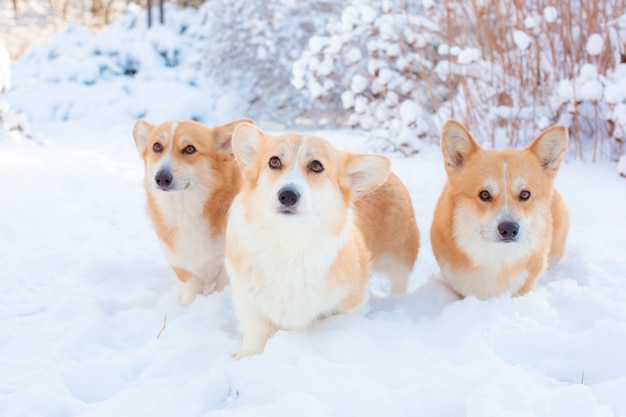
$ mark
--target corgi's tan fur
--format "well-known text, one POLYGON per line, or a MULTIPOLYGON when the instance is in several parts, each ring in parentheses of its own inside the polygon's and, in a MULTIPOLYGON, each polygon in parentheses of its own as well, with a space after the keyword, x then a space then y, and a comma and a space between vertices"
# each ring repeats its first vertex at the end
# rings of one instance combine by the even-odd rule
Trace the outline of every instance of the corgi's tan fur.
POLYGON ((222 289, 228 280, 223 264, 227 213, 233 199, 239 191, 241 180, 241 173, 232 153, 231 138, 234 129, 240 122, 252 122, 247 119, 240 119, 221 126, 210 128, 193 121, 169 121, 156 126, 142 120, 137 121, 133 130, 134 141, 145 166, 144 184, 147 200, 147 210, 168 261, 179 279, 184 285, 181 295, 181 304, 190 305, 198 294, 206 294, 222 289))
POLYGON ((444 124, 441 143, 448 180, 437 205, 431 229, 432 248, 441 270, 443 279, 462 296, 474 295, 482 300, 508 293, 519 295, 529 292, 546 269, 555 266, 563 256, 569 224, 568 211, 562 198, 553 187, 553 182, 567 149, 568 133, 564 126, 554 126, 544 131, 525 149, 490 150, 481 148, 462 124, 450 119, 444 124))
POLYGON ((243 338, 242 344, 235 356, 239 357, 262 352, 268 338, 278 329, 304 329, 318 318, 337 313, 363 314, 368 298, 368 280, 372 265, 381 269, 391 281, 393 290, 403 292, 417 256, 419 235, 408 191, 396 176, 389 173, 390 163, 386 156, 354 154, 339 151, 322 138, 292 133, 272 137, 253 126, 245 123, 237 127, 233 135, 233 149, 243 173, 242 190, 231 206, 227 227, 226 266, 232 285, 232 297, 243 338))

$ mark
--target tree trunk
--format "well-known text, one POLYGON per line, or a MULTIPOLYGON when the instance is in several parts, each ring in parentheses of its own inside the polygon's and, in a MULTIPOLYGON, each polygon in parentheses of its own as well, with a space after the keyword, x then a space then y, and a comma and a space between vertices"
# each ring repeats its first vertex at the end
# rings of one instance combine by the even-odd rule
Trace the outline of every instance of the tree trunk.
POLYGON ((148 28, 150 28, 152 24, 152 2, 151 0, 147 0, 147 5, 148 23, 148 28))

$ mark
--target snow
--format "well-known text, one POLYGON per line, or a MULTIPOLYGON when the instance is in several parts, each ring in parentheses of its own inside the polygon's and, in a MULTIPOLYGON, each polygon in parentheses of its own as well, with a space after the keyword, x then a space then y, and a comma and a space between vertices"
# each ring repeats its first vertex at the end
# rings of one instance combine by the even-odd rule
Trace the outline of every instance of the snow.
MULTIPOLYGON (((1 144, 0 171, 9 181, 4 192, 16 198, 2 200, 0 256, 4 279, 0 283, 3 299, 0 309, 0 346, 3 378, 0 384, 0 409, 11 416, 49 415, 204 416, 221 409, 225 415, 441 415, 616 416, 625 414, 626 363, 622 360, 626 331, 624 234, 596 232, 625 228, 626 184, 603 166, 566 162, 556 181, 570 208, 573 223, 564 262, 543 277, 534 291, 523 297, 504 296, 483 302, 473 298, 458 300, 439 280, 427 233, 434 206, 444 180, 443 163, 435 146, 412 158, 392 158, 393 169, 409 186, 422 234, 422 246, 409 294, 373 300, 366 317, 336 316, 320 322, 306 332, 280 332, 270 340, 264 354, 235 362, 229 354, 240 343, 228 290, 199 299, 187 310, 177 305, 179 285, 163 257, 144 211, 141 163, 134 148, 128 124, 94 126, 88 123, 50 123, 37 125, 48 133, 45 147, 28 142, 1 144), (167 312, 167 325, 160 337, 156 338, 167 312)), ((361 152, 369 150, 357 133, 336 130, 319 132, 341 148, 361 152)))
POLYGON ((345 8, 342 14, 341 19, 342 26, 346 31, 351 29, 359 23, 360 16, 359 11, 356 7, 350 6, 345 8))
POLYGON ((320 52, 326 46, 327 42, 327 41, 324 37, 318 36, 312 36, 309 40, 309 47, 312 52, 320 52))
POLYGON ((589 100, 596 101, 600 100, 603 96, 604 90, 603 86, 600 81, 596 80, 589 80, 583 84, 580 90, 578 97, 584 100, 589 100))
MULTIPOLYGON (((606 161, 592 164, 566 159, 555 181, 570 209, 571 227, 564 261, 542 277, 533 291, 522 297, 503 296, 485 301, 458 298, 441 283, 428 232, 436 202, 446 178, 439 148, 425 143, 418 154, 407 158, 390 153, 393 168, 410 190, 421 235, 421 247, 408 294, 373 299, 365 317, 333 316, 302 332, 281 331, 269 340, 264 354, 236 361, 230 355, 240 341, 228 286, 224 292, 200 297, 187 309, 178 304, 180 286, 165 259, 146 215, 142 184, 143 168, 132 139, 132 124, 141 115, 153 123, 202 113, 206 124, 217 124, 242 115, 236 113, 237 96, 215 96, 189 63, 192 50, 166 42, 169 35, 133 52, 147 75, 133 78, 100 71, 91 86, 71 77, 101 64, 102 55, 80 55, 79 41, 91 46, 92 39, 65 34, 54 44, 64 57, 54 81, 47 81, 52 60, 40 48, 13 64, 12 89, 1 97, 33 119, 34 140, 0 140, 0 174, 5 180, 0 206, 0 408, 2 416, 200 416, 219 415, 388 416, 420 415, 609 417, 626 415, 626 363, 623 359, 626 342, 626 234, 626 182, 615 173, 615 165, 606 161), (156 46, 191 72, 184 76, 155 51, 156 46)), ((373 151, 363 131, 337 129, 311 132, 330 139, 338 148, 354 152, 373 151)), ((414 106, 403 100, 403 115, 420 121, 414 106)), ((351 97, 355 107, 368 106, 363 96, 351 97)), ((562 86, 563 94, 571 93, 572 84, 562 86)), ((617 168, 626 172, 624 157, 617 168)), ((378 288, 380 280, 373 276, 372 285, 378 288)))
POLYGON ((524 27, 529 30, 535 29, 539 24, 539 22, 537 22, 533 16, 527 16, 524 20, 524 27))
POLYGON ((11 62, 10 58, 9 53, 4 44, 0 41, 0 93, 4 92, 9 90, 11 86, 11 62))
POLYGON ((450 48, 448 44, 442 43, 437 48, 437 53, 442 56, 445 56, 449 54, 450 48))
POLYGON ((558 14, 556 8, 552 7, 545 7, 543 11, 544 17, 546 21, 546 22, 551 23, 555 22, 558 16, 558 14))
POLYGON ((365 5, 367 6, 362 7, 360 11, 362 21, 367 24, 372 24, 377 17, 378 15, 377 11, 373 8, 369 6, 365 5))
POLYGON ((404 100, 400 106, 400 116, 403 124, 408 125, 417 121, 421 113, 420 108, 418 104, 412 100, 404 100))
POLYGON ((346 54, 346 58, 347 62, 354 63, 355 63, 362 59, 362 53, 360 49, 356 47, 352 47, 354 48, 350 48, 346 54))
POLYGON ((351 83, 351 90, 353 94, 357 95, 365 91, 368 87, 369 83, 368 79, 361 75, 358 74, 353 76, 351 83))
POLYGON ((341 97, 342 105, 344 109, 349 109, 353 107, 355 103, 355 98, 351 91, 344 91, 341 95, 341 97))
POLYGON ((558 96, 563 103, 567 102, 573 99, 574 95, 573 83, 569 80, 560 80, 557 88, 558 96))
MULTIPOLYGON (((465 48, 459 52, 457 59, 459 64, 468 64, 476 61, 480 59, 481 55, 479 48, 465 48)), ((451 51, 451 55, 457 55, 453 52, 454 46, 451 51)))
POLYGON ((619 173, 622 177, 626 177, 626 155, 622 155, 619 160, 618 165, 618 171, 619 173))
POLYGON ((592 56, 597 56, 602 52, 603 46, 603 40, 601 34, 594 33, 589 36, 587 40, 586 47, 585 47, 588 54, 592 56))
POLYGON ((515 30, 513 33, 514 41, 518 49, 519 49, 523 51, 527 49, 532 43, 532 38, 529 36, 523 31, 519 30, 515 30))

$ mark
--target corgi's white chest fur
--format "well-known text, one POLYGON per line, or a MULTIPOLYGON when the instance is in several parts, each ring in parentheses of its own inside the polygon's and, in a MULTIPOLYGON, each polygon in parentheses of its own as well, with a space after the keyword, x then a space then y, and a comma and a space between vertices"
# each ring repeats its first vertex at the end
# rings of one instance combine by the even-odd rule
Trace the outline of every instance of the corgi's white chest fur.
POLYGON ((450 283, 456 291, 462 294, 472 294, 481 299, 485 299, 498 296, 506 292, 514 294, 524 285, 530 275, 528 269, 520 268, 515 272, 508 275, 506 280, 499 279, 502 272, 501 263, 492 267, 486 266, 472 270, 460 270, 453 268, 447 263, 442 263, 441 268, 444 279, 450 283))
POLYGON ((230 211, 227 233, 229 244, 236 249, 237 260, 226 257, 226 267, 233 286, 233 296, 245 297, 247 302, 253 304, 257 310, 271 320, 275 326, 285 329, 304 329, 319 316, 332 313, 346 296, 349 290, 341 286, 331 286, 326 280, 330 267, 335 261, 348 236, 350 222, 339 237, 316 225, 314 221, 277 214, 272 214, 253 219, 252 225, 246 219, 245 208, 238 196, 234 201, 230 211))
POLYGON ((225 239, 223 235, 214 236, 208 221, 203 216, 205 201, 199 196, 206 196, 205 192, 185 190, 187 191, 171 192, 154 191, 153 194, 165 225, 175 231, 172 247, 162 244, 167 258, 171 265, 182 268, 199 277, 205 277, 205 284, 209 284, 220 272, 223 262, 225 239))

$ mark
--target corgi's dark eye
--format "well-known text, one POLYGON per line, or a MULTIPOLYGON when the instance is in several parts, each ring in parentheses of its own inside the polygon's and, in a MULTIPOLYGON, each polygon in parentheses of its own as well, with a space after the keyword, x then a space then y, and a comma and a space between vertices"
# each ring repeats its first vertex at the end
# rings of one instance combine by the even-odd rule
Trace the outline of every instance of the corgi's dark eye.
POLYGON ((526 190, 522 190, 520 193, 519 198, 521 201, 526 201, 530 198, 531 194, 530 192, 526 190))
POLYGON ((159 143, 157 142, 153 144, 152 148, 153 152, 158 153, 162 152, 163 150, 163 146, 159 143))
POLYGON ((321 173, 324 169, 323 165, 318 161, 317 160, 313 160, 310 164, 309 169, 314 172, 317 173, 321 173))
POLYGON ((280 169, 282 165, 280 159, 277 157, 274 156, 269 159, 269 163, 268 164, 271 169, 280 169))
POLYGON ((479 197, 482 201, 486 202, 491 201, 492 198, 490 193, 488 191, 484 190, 479 193, 479 197))
POLYGON ((189 145, 185 147, 182 152, 185 154, 190 155, 195 153, 196 152, 196 148, 194 147, 195 146, 189 145))

